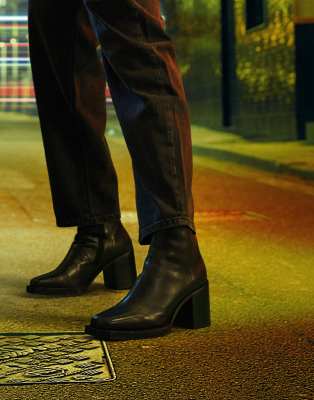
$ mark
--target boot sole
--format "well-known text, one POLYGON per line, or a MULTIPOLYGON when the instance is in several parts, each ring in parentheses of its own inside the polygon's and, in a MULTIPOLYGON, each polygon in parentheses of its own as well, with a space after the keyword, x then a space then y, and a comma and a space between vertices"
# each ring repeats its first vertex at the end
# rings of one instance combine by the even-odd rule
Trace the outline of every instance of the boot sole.
POLYGON ((25 288, 27 292, 33 294, 50 295, 80 295, 86 292, 88 288, 82 289, 73 289, 73 290, 66 288, 53 288, 34 286, 29 285, 25 288))
POLYGON ((163 336, 170 332, 173 326, 177 326, 189 329, 196 329, 210 327, 209 289, 208 280, 202 286, 195 290, 183 299, 176 308, 171 318, 170 323, 161 327, 139 330, 108 330, 96 328, 90 325, 85 326, 85 333, 93 336, 98 339, 114 341, 123 340, 142 339, 163 336))

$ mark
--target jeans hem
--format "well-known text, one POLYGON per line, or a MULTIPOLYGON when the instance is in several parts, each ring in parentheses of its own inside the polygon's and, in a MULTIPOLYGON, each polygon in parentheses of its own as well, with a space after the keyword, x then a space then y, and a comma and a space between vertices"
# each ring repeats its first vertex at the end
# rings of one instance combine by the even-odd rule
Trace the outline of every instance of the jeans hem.
POLYGON ((139 229, 139 243, 142 245, 149 245, 151 242, 152 234, 160 230, 169 228, 177 226, 188 226, 195 234, 196 232, 195 225, 193 221, 190 217, 178 216, 180 217, 175 217, 163 219, 145 227, 139 229))
POLYGON ((121 218, 121 214, 116 214, 96 215, 90 216, 76 217, 64 219, 65 218, 58 218, 56 219, 56 223, 57 227, 70 227, 74 226, 87 225, 100 224, 104 223, 109 220, 107 219, 114 220, 120 220, 121 218))

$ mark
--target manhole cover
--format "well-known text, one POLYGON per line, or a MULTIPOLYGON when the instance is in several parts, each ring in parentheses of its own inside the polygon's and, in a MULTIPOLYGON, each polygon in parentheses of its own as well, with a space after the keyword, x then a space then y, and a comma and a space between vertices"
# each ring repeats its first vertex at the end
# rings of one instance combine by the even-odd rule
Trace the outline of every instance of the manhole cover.
POLYGON ((116 377, 107 347, 105 342, 93 339, 92 337, 81 333, 57 333, 15 334, 0 334, 0 385, 44 384, 71 383, 100 383, 114 380, 116 377))

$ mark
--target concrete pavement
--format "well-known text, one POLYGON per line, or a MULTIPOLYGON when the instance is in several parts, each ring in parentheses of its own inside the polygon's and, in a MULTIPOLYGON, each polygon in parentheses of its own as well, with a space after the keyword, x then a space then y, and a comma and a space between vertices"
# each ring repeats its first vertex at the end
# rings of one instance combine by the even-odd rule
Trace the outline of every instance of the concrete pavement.
MULTIPOLYGON (((196 151, 194 157, 194 191, 197 231, 201 249, 207 266, 211 289, 212 324, 210 328, 193 331, 174 329, 171 334, 161 338, 133 341, 107 343, 117 375, 117 381, 104 384, 44 385, 0 387, 0 400, 23 399, 160 399, 309 399, 313 399, 314 287, 314 187, 311 182, 285 172, 280 174, 238 164, 231 160, 213 159, 208 153, 196 151)), ((54 226, 49 187, 38 122, 27 117, 1 116, 0 123, 0 301, 0 332, 80 331, 93 314, 114 304, 127 293, 103 290, 100 276, 85 296, 58 298, 26 295, 24 288, 30 278, 55 266, 63 257, 73 238, 74 228, 61 229, 54 226)), ((107 136, 119 179, 120 196, 123 219, 135 245, 138 273, 141 269, 148 247, 138 245, 133 183, 130 159, 117 122, 109 113, 107 136)), ((193 142, 195 148, 206 148, 211 133, 193 126, 193 142)), ((228 151, 237 152, 236 143, 229 142, 228 151)))
POLYGON ((197 126, 193 126, 194 150, 194 155, 206 156, 212 159, 224 161, 229 161, 241 165, 254 167, 264 171, 291 175, 309 180, 314 180, 314 140, 296 141, 282 141, 260 140, 247 139, 234 133, 228 132, 220 132, 197 126))

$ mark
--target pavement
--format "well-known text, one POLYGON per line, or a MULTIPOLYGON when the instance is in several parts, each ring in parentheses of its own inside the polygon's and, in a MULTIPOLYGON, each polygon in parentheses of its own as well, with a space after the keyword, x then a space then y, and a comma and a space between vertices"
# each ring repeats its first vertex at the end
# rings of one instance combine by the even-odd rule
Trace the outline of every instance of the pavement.
MULTIPOLYGON (((107 343, 117 377, 115 381, 102 384, 69 384, 17 386, 0 386, 0 400, 23 399, 29 400, 46 399, 115 399, 217 400, 246 399, 314 399, 314 299, 313 295, 314 279, 314 181, 302 172, 312 173, 314 146, 308 143, 291 142, 279 143, 249 142, 235 135, 210 131, 193 125, 194 172, 193 187, 196 214, 195 219, 200 247, 207 267, 211 293, 211 327, 193 331, 176 328, 167 336, 151 339, 107 343), (259 163, 239 162, 241 154, 243 160, 256 159, 289 167, 275 170, 259 167, 259 163), (237 153, 237 158, 227 157, 237 153), (291 168, 302 173, 292 173, 291 168)), ((46 297, 29 295, 24 291, 29 278, 53 268, 60 262, 72 241, 75 229, 55 227, 43 149, 37 119, 25 116, 0 114, 0 332, 48 332, 81 331, 92 315, 118 302, 128 292, 105 289, 99 276, 86 294, 79 297, 46 297)), ((106 133, 119 180, 122 219, 133 240, 138 272, 142 269, 148 246, 139 246, 131 161, 118 124, 110 111, 106 133)))
POLYGON ((241 165, 254 167, 264 171, 286 174, 310 180, 314 180, 314 140, 295 141, 291 140, 280 141, 258 140, 248 139, 234 133, 215 131, 193 125, 194 155, 202 155, 216 160, 229 161, 241 165))

